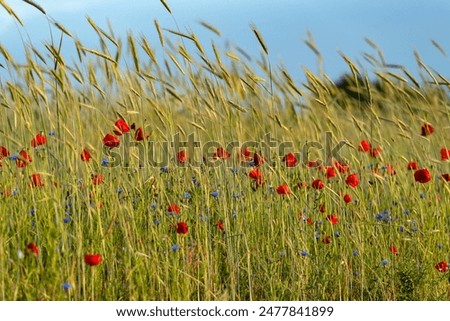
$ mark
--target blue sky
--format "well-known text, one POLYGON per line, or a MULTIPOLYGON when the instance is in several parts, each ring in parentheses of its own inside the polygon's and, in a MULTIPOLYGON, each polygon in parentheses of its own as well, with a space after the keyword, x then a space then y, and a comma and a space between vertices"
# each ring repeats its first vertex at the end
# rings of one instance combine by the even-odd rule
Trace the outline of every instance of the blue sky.
MULTIPOLYGON (((259 57, 260 48, 249 26, 251 22, 256 25, 264 37, 269 49, 272 66, 284 64, 296 80, 303 80, 303 65, 317 73, 317 62, 313 53, 304 43, 310 31, 323 56, 325 72, 334 78, 347 71, 347 66, 339 55, 338 50, 370 69, 362 56, 363 51, 375 55, 375 51, 363 39, 368 37, 381 48, 388 63, 404 65, 416 75, 418 70, 414 58, 414 50, 418 51, 426 64, 445 75, 449 75, 449 60, 432 45, 431 38, 439 43, 443 49, 450 53, 450 38, 448 34, 450 27, 450 0, 379 0, 375 1, 361 0, 230 0, 226 1, 202 0, 165 0, 169 5, 181 31, 192 30, 206 47, 213 41, 223 46, 239 46, 255 58, 259 57), (198 24, 202 20, 215 26, 223 33, 220 38, 198 24)), ((116 35, 124 35, 128 32, 146 35, 156 50, 161 49, 153 24, 155 18, 163 28, 176 29, 175 22, 158 0, 93 0, 87 1, 65 0, 36 0, 52 18, 65 26, 86 45, 92 48, 96 46, 96 36, 85 19, 88 15, 100 26, 106 28, 108 19, 113 26, 116 35)), ((0 7, 0 43, 18 57, 24 49, 20 36, 27 38, 36 46, 49 38, 49 28, 44 16, 34 8, 19 0, 6 0, 8 4, 16 11, 25 23, 26 34, 0 7)), ((66 51, 65 55, 72 54, 66 51)))

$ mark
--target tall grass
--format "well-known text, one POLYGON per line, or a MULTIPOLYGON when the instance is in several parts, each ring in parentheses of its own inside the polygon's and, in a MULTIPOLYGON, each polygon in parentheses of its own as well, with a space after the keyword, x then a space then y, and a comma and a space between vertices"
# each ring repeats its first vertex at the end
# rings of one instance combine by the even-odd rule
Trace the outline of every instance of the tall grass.
MULTIPOLYGON (((261 44, 261 56, 254 65, 238 48, 222 53, 214 43, 205 46, 195 35, 161 27, 155 19, 160 44, 130 33, 124 40, 87 19, 100 40, 98 48, 88 48, 65 27, 49 18, 53 32, 65 41, 51 42, 41 51, 27 43, 26 61, 18 62, 0 45, 0 62, 9 75, 0 82, 1 125, 0 144, 12 153, 0 161, 0 293, 2 300, 449 300, 449 273, 439 273, 434 266, 441 261, 449 261, 449 184, 438 176, 449 171, 449 163, 440 159, 439 149, 450 148, 448 80, 417 57, 420 79, 400 66, 386 66, 375 44, 380 57, 364 55, 373 64, 375 80, 342 53, 349 68, 348 85, 354 96, 322 72, 317 75, 305 69, 306 82, 299 85, 285 68, 270 66, 269 49, 255 26, 255 44, 261 44), (305 143, 346 142, 340 154, 360 177, 360 185, 353 189, 345 184, 346 173, 327 181, 322 170, 301 164, 292 168, 286 167, 277 149, 272 149, 261 169, 265 184, 256 188, 247 174, 254 168, 239 159, 239 149, 232 150, 232 158, 193 167, 193 162, 209 155, 197 147, 186 165, 178 165, 174 148, 161 148, 178 134, 185 141, 192 133, 201 146, 212 140, 225 147, 229 141, 255 142, 250 152, 261 152, 267 132, 278 144, 292 141, 291 152, 300 152, 305 143), (142 127, 150 138, 136 145, 131 133, 123 135, 120 148, 109 151, 101 140, 119 118, 142 127), (428 184, 418 184, 406 168, 410 159, 431 170, 433 178, 428 184), (374 158, 357 150, 363 138, 382 149, 381 156, 374 158), (18 168, 12 158, 24 148, 33 159, 25 168, 18 168), (152 143, 156 146, 155 159, 171 158, 166 167, 149 165, 148 154, 152 143), (83 262, 85 253, 100 253, 104 261, 93 268, 83 262), (71 41, 77 51, 76 62, 61 55, 61 47, 71 41), (300 181, 310 184, 314 178, 324 179, 326 189, 296 187, 300 181), (41 131, 48 137, 46 145, 30 148, 30 141, 41 131), (44 187, 31 187, 29 176, 40 172, 44 187), (188 223, 188 234, 178 234, 173 230, 179 220, 188 223), (436 131, 428 137, 420 134, 422 124, 431 123, 436 131), (274 190, 285 182, 293 193, 283 197, 274 190), (24 247, 31 241, 39 247, 39 255, 27 254, 24 247), (170 202, 181 206, 179 216, 166 213, 170 202), (79 154, 87 147, 94 158, 84 163, 79 154), (100 173, 105 179, 101 185, 93 185, 90 176, 100 173), (334 226, 325 219, 328 214, 336 214, 340 221, 334 226), (341 197, 348 192, 355 201, 345 204, 341 197), (395 175, 388 174, 387 163, 396 169, 395 175), (72 287, 65 291, 62 285, 68 281, 72 287), (393 254, 390 246, 395 245, 399 254, 393 254), (156 45, 165 54, 157 55, 156 45), (224 231, 216 226, 221 220, 224 231), (330 244, 322 242, 329 235, 330 244)), ((305 163, 324 158, 324 149, 315 148, 306 153, 305 163)), ((306 43, 322 59, 311 37, 306 43)), ((13 10, 2 1, 1 5, 20 22, 13 10)), ((220 35, 215 27, 203 22, 203 26, 220 35)))

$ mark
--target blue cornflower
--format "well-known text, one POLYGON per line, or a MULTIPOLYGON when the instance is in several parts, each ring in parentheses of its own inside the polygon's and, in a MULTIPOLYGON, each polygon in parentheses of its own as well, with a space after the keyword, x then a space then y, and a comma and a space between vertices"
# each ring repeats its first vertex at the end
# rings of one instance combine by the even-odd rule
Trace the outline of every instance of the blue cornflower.
POLYGON ((406 229, 402 226, 401 226, 398 228, 399 232, 403 233, 405 230, 406 229))
POLYGON ((339 231, 335 231, 334 234, 334 235, 336 238, 340 237, 340 232, 339 231))
POLYGON ((48 136, 56 136, 56 135, 55 131, 50 131, 48 134, 48 136))
POLYGON ((381 262, 382 267, 383 266, 386 266, 389 262, 387 259, 383 259, 381 262))
POLYGON ((357 250, 355 250, 352 252, 353 256, 358 256, 359 255, 359 251, 357 250))
POLYGON ((420 193, 420 195, 419 195, 421 199, 424 199, 425 197, 425 193, 420 193))
POLYGON ((438 245, 437 243, 437 246, 439 250, 443 248, 443 244, 439 243, 438 245))
POLYGON ((157 206, 154 202, 153 204, 150 205, 150 208, 153 210, 155 210, 157 206))
POLYGON ((256 164, 255 163, 253 159, 252 161, 248 162, 248 166, 251 167, 252 167, 256 164))
POLYGON ((407 209, 404 209, 403 214, 405 215, 409 215, 410 213, 411 212, 407 209))
POLYGON ((36 211, 36 210, 37 209, 33 208, 29 210, 29 214, 33 216, 34 214, 35 216, 36 211))
POLYGON ((15 153, 9 156, 10 160, 15 161, 19 158, 19 154, 15 153))
POLYGON ((232 197, 235 199, 239 198, 240 196, 240 194, 238 193, 233 193, 232 197))
POLYGON ((72 285, 68 282, 66 282, 62 284, 62 287, 64 291, 69 291, 72 287, 72 285))
POLYGON ((238 168, 234 167, 231 169, 231 171, 233 174, 237 174, 238 172, 238 168))
POLYGON ((375 217, 377 220, 381 220, 385 222, 389 222, 392 221, 392 217, 389 215, 389 211, 387 210, 382 211, 384 212, 378 213, 377 213, 375 217))
POLYGON ((155 218, 154 223, 157 227, 158 226, 160 225, 160 220, 156 219, 155 218))
POLYGON ((213 197, 218 197, 219 195, 219 191, 215 190, 217 191, 213 191, 210 195, 213 197))
POLYGON ((179 250, 179 245, 177 244, 175 244, 171 246, 171 251, 175 252, 179 250))
POLYGON ((104 156, 101 160, 101 166, 106 167, 109 165, 109 160, 105 157, 104 156))
POLYGON ((67 224, 71 222, 71 220, 70 216, 66 216, 63 220, 64 223, 67 224))
POLYGON ((167 166, 163 166, 160 168, 160 172, 163 173, 169 173, 169 168, 167 166))
POLYGON ((191 194, 189 192, 185 192, 184 194, 184 198, 186 199, 190 199, 191 198, 191 194))
POLYGON ((301 251, 300 254, 301 256, 305 257, 309 255, 310 254, 306 251, 301 251))

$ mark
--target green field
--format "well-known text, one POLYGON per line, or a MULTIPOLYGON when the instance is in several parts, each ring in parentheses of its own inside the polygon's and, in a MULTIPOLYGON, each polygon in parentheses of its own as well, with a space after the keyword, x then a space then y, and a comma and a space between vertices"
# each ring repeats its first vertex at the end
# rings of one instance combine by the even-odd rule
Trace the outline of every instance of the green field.
MULTIPOLYGON (((345 81, 333 80, 325 74, 304 69, 305 82, 301 83, 281 66, 273 65, 270 51, 256 27, 252 27, 262 54, 249 60, 240 50, 220 51, 215 44, 202 44, 194 34, 164 29, 155 20, 159 43, 133 34, 122 40, 88 20, 99 39, 97 48, 88 48, 61 25, 49 19, 53 37, 43 50, 25 45, 25 61, 18 62, 0 44, 0 65, 6 75, 1 79, 0 176, 0 298, 4 300, 443 300, 450 300, 449 272, 450 192, 449 178, 450 120, 449 80, 426 66, 417 54, 417 72, 383 64, 382 51, 371 43, 377 54, 366 58, 373 64, 370 73, 342 54, 349 68, 345 81), (76 47, 74 59, 61 55, 61 44, 76 47), (418 182, 420 168, 430 171, 425 183, 418 182), (106 134, 114 135, 119 142, 105 142, 106 134), (357 174, 359 184, 350 183, 350 174, 357 174), (417 162, 417 169, 407 169, 411 161, 417 162), (363 152, 362 140, 371 145, 363 152), (101 256, 86 258, 87 253, 101 256)), ((312 40, 308 42, 320 61, 321 57, 312 40)), ((205 28, 218 33, 215 27, 205 24, 205 28)))

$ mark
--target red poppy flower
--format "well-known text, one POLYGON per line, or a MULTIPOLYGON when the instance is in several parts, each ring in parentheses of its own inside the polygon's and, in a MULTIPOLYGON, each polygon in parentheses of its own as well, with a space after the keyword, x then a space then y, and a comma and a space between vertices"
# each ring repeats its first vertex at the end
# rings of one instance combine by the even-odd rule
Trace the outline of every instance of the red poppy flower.
POLYGON ((448 173, 443 174, 441 175, 442 179, 448 182, 450 181, 450 174, 448 173))
POLYGON ((255 152, 253 156, 253 160, 254 166, 258 167, 264 164, 265 160, 264 159, 260 154, 255 152))
POLYGON ((260 180, 258 181, 262 180, 262 173, 258 168, 254 168, 256 169, 251 170, 248 175, 252 180, 260 180))
POLYGON ((354 173, 350 175, 346 178, 346 184, 351 187, 354 188, 358 186, 359 184, 358 175, 355 173, 354 173))
POLYGON ((408 164, 407 169, 410 170, 417 170, 418 168, 418 163, 414 161, 410 161, 408 164))
POLYGON ((88 265, 90 266, 94 266, 99 265, 102 261, 102 256, 99 254, 85 254, 84 258, 84 262, 88 265))
POLYGON ((395 245, 393 243, 389 248, 392 253, 392 254, 397 255, 398 253, 398 251, 395 245))
POLYGON ((309 188, 309 184, 308 183, 303 181, 299 181, 296 185, 297 188, 309 188))
POLYGON ((313 225, 314 223, 312 219, 308 217, 308 218, 305 219, 305 222, 309 225, 313 225))
POLYGON ((26 250, 26 252, 30 254, 34 254, 35 256, 39 255, 39 251, 40 252, 38 247, 32 242, 31 242, 27 245, 26 250))
POLYGON ((134 137, 136 141, 142 141, 148 138, 150 136, 147 134, 145 134, 141 126, 135 130, 135 132, 134 137))
POLYGON ((42 132, 40 133, 39 133, 33 138, 31 142, 31 146, 34 148, 41 145, 45 145, 46 143, 46 137, 42 132))
POLYGON ((180 234, 187 234, 188 232, 188 226, 186 222, 178 222, 177 225, 177 233, 180 234))
POLYGON ((32 162, 32 159, 30 155, 24 150, 21 150, 18 157, 16 160, 16 166, 20 168, 22 168, 32 162))
POLYGON ((0 160, 4 158, 9 156, 10 154, 7 148, 3 146, 0 146, 0 160))
POLYGON ((181 150, 177 153, 177 159, 179 164, 185 164, 188 160, 189 158, 188 153, 185 149, 181 150))
POLYGON ((84 148, 81 154, 81 159, 83 162, 87 162, 91 159, 91 155, 87 149, 85 148, 84 148))
POLYGON ((426 123, 422 125, 421 130, 421 136, 426 136, 431 135, 434 131, 434 129, 432 125, 428 123, 426 123))
POLYGON ((130 132, 130 128, 126 121, 122 119, 118 119, 115 124, 115 128, 114 133, 119 136, 125 133, 126 133, 130 132))
POLYGON ((315 189, 320 190, 324 188, 325 186, 325 185, 321 179, 316 179, 312 181, 311 186, 315 189))
POLYGON ((177 214, 179 214, 180 210, 180 207, 174 203, 171 203, 168 207, 167 212, 177 214))
POLYGON ((396 171, 393 166, 389 163, 386 164, 386 169, 387 173, 391 175, 395 175, 396 173, 396 171))
POLYGON ((344 174, 349 172, 350 170, 350 165, 345 163, 341 161, 336 161, 336 159, 333 163, 333 165, 339 172, 340 173, 344 174))
POLYGON ((256 188, 264 184, 263 180, 262 173, 258 168, 254 168, 256 169, 251 170, 248 175, 252 180, 255 188, 256 188))
POLYGON ((219 230, 224 231, 223 223, 220 219, 216 224, 216 226, 219 230))
POLYGON ((350 203, 352 202, 352 198, 349 194, 345 194, 343 198, 344 202, 346 203, 350 203))
POLYGON ((323 243, 326 244, 330 244, 331 242, 331 237, 329 236, 325 236, 322 240, 323 243))
POLYGON ((336 173, 334 167, 330 166, 327 166, 325 169, 325 177, 328 179, 330 179, 336 176, 336 173))
POLYGON ((435 265, 435 269, 440 272, 447 272, 448 270, 448 266, 447 262, 443 261, 440 262, 435 265))
POLYGON ((290 152, 283 157, 283 161, 285 162, 286 167, 294 167, 297 163, 298 161, 296 157, 293 153, 290 152))
POLYGON ((325 205, 324 204, 320 204, 318 208, 318 210, 322 213, 326 212, 325 211, 325 205))
POLYGON ((244 161, 248 161, 252 160, 251 151, 247 148, 245 147, 241 149, 241 154, 240 154, 244 161))
POLYGON ((10 189, 5 189, 2 191, 0 191, 0 196, 9 197, 11 196, 11 192, 12 193, 10 189))
POLYGON ((343 161, 334 161, 333 164, 334 166, 339 172, 344 174, 349 172, 350 168, 350 165, 342 162, 343 161))
POLYGON ((94 174, 91 176, 92 184, 95 185, 101 185, 99 184, 103 183, 103 176, 100 174, 94 174))
POLYGON ((44 186, 43 182, 42 181, 41 175, 38 173, 36 173, 31 175, 31 181, 32 187, 40 187, 44 186))
POLYGON ((443 161, 448 160, 450 159, 450 149, 442 148, 440 151, 441 156, 441 160, 443 161))
POLYGON ((308 165, 306 165, 310 168, 314 168, 321 169, 322 167, 322 165, 320 161, 308 161, 308 165))
POLYGON ((381 155, 382 151, 382 149, 378 147, 377 148, 373 148, 370 153, 371 157, 375 158, 381 155))
POLYGON ((420 169, 415 171, 414 176, 416 182, 425 183, 429 182, 431 179, 431 175, 427 168, 423 168, 425 169, 420 169))
POLYGON ((337 224, 337 223, 339 219, 336 215, 332 214, 326 216, 326 220, 330 222, 333 225, 337 224))
POLYGON ((115 136, 109 133, 105 135, 103 139, 103 144, 111 149, 119 146, 120 144, 120 140, 115 136))
POLYGON ((231 153, 227 152, 223 147, 218 147, 213 155, 213 159, 227 159, 231 157, 231 153))
POLYGON ((283 184, 281 185, 276 188, 277 194, 282 195, 287 195, 291 194, 291 192, 288 186, 286 185, 288 184, 283 184))
POLYGON ((369 152, 371 150, 371 146, 370 142, 366 140, 363 140, 360 142, 359 151, 364 152, 369 152))

